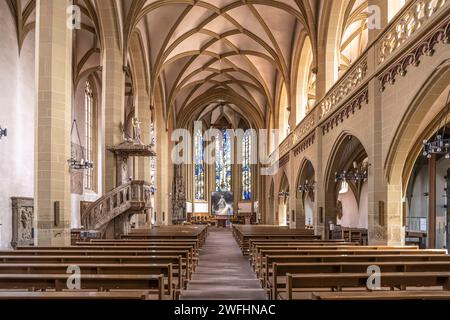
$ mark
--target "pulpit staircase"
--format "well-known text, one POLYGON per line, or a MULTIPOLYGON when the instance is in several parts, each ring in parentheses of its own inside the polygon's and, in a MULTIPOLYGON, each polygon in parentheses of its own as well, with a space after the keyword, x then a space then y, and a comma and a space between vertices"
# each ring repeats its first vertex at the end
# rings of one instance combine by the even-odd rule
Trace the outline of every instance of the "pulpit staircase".
POLYGON ((85 230, 92 230, 99 231, 103 238, 117 238, 122 234, 126 234, 129 229, 129 222, 132 215, 142 213, 151 208, 151 193, 150 184, 144 181, 139 181, 131 181, 114 189, 91 204, 83 211, 81 218, 81 222, 85 230))

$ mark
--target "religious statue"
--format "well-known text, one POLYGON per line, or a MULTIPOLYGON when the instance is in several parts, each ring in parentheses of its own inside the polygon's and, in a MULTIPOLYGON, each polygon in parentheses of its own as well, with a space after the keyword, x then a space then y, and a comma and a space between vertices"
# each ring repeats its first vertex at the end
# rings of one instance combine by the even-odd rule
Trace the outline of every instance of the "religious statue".
POLYGON ((142 122, 140 122, 135 116, 132 121, 133 131, 134 140, 135 144, 143 144, 141 138, 141 128, 140 126, 142 122))

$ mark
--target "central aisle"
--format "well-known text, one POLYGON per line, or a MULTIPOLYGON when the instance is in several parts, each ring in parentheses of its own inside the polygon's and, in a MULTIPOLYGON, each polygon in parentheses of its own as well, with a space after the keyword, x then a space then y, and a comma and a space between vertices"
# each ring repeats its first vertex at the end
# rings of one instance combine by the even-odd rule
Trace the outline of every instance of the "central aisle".
POLYGON ((210 228, 209 234, 199 256, 199 264, 196 271, 193 275, 192 279, 188 284, 187 290, 184 290, 180 297, 180 300, 267 300, 267 296, 256 277, 249 264, 248 258, 244 257, 233 237, 230 229, 222 229, 210 228))

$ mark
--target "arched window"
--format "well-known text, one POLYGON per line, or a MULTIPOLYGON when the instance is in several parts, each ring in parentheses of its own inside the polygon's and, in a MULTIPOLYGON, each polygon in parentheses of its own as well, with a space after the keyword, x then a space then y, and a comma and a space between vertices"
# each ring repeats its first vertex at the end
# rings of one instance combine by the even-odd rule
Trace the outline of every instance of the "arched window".
POLYGON ((242 200, 251 200, 252 194, 252 182, 251 151, 252 147, 251 130, 247 130, 244 134, 243 138, 242 155, 242 200))
POLYGON ((289 135, 291 127, 290 129, 289 119, 290 113, 288 109, 289 108, 288 103, 288 96, 286 86, 287 85, 283 84, 281 91, 279 107, 279 123, 280 137, 280 141, 284 140, 284 139, 289 135))
POLYGON ((302 49, 299 62, 299 66, 297 76, 297 90, 296 94, 297 98, 296 117, 296 123, 299 123, 305 116, 314 106, 316 99, 316 74, 314 73, 313 58, 313 53, 310 38, 306 36, 302 49))
POLYGON ((388 21, 390 22, 395 15, 400 11, 405 4, 406 2, 406 0, 389 0, 388 3, 388 21))
POLYGON ((353 64, 366 48, 368 43, 368 29, 367 25, 369 13, 368 12, 368 2, 365 0, 358 0, 354 2, 349 14, 344 16, 344 20, 341 37, 340 50, 340 56, 339 75, 341 75, 353 64))
POLYGON ((216 191, 231 191, 232 172, 231 149, 231 139, 230 135, 226 130, 222 130, 222 137, 216 137, 215 141, 216 167, 216 191))
MULTIPOLYGON (((94 162, 95 152, 96 125, 96 116, 94 102, 94 97, 93 90, 91 84, 88 79, 85 85, 85 129, 86 151, 85 153, 86 161, 90 162, 94 162)), ((94 190, 94 169, 85 169, 85 189, 94 190)))
POLYGON ((204 152, 204 143, 201 128, 196 128, 194 132, 194 172, 195 194, 195 200, 205 200, 205 175, 204 152))

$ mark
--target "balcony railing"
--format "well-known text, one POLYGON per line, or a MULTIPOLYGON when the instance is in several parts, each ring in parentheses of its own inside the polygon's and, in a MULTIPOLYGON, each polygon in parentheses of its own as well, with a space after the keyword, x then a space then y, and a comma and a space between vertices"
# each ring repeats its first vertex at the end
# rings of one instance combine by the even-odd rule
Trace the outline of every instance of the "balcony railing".
POLYGON ((421 0, 419 1, 413 1, 406 6, 392 23, 385 30, 381 38, 377 42, 378 64, 382 64, 384 62, 404 43, 415 35, 417 31, 421 29, 425 25, 450 1, 448 0, 421 0))

